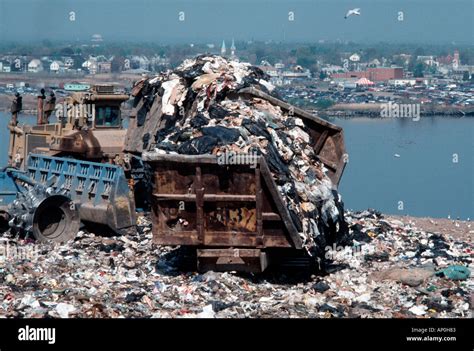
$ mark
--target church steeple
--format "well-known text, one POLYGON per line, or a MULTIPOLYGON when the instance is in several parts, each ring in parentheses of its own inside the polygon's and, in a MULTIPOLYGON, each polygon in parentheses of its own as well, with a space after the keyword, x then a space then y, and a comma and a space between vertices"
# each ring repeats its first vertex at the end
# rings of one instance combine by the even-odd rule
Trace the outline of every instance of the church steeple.
POLYGON ((226 55, 226 48, 225 41, 223 40, 221 48, 221 54, 222 56, 226 55))
POLYGON ((234 37, 232 40, 232 44, 230 49, 231 51, 231 56, 235 56, 236 47, 235 46, 234 37))

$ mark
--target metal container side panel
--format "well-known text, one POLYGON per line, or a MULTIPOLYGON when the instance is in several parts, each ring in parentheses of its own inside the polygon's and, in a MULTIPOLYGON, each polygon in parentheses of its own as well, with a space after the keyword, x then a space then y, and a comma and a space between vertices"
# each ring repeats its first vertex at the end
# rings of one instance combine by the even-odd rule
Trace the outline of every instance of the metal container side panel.
POLYGON ((301 241, 290 219, 283 201, 274 184, 268 182, 272 176, 265 177, 263 173, 269 172, 264 161, 255 168, 245 165, 224 166, 217 164, 215 156, 160 155, 154 158, 147 155, 145 159, 153 168, 153 190, 152 213, 154 239, 156 243, 170 245, 186 245, 218 247, 248 247, 252 248, 285 247, 301 248, 301 241))

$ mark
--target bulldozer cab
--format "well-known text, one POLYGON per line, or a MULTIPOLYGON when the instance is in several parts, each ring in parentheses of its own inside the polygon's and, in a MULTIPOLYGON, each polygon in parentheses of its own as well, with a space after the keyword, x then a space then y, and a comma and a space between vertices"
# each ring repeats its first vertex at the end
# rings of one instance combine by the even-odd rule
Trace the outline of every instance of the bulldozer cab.
POLYGON ((113 86, 107 85, 95 85, 87 92, 76 92, 67 97, 63 106, 59 107, 64 109, 59 114, 62 118, 64 127, 70 127, 73 129, 79 129, 85 127, 92 129, 105 128, 118 129, 122 128, 121 104, 129 98, 128 95, 115 93, 113 86))
POLYGON ((123 127, 121 109, 122 103, 128 100, 129 96, 115 91, 113 85, 94 85, 88 91, 80 92, 74 92, 63 100, 56 103, 53 108, 45 99, 44 93, 38 97, 37 125, 22 125, 10 124, 9 165, 18 168, 23 168, 25 161, 30 153, 35 153, 53 156, 72 156, 80 159, 98 162, 102 161, 111 162, 122 154, 123 145, 126 131, 123 127))

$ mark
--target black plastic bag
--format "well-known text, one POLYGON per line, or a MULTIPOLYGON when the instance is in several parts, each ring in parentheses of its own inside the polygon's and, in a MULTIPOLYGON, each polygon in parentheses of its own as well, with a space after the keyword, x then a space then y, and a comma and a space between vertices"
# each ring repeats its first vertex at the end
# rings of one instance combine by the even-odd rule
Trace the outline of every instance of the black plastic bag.
POLYGON ((178 149, 178 153, 182 154, 193 155, 210 154, 214 148, 218 145, 218 139, 214 137, 208 136, 202 136, 187 141, 180 145, 178 149))
POLYGON ((229 144, 235 142, 239 139, 240 133, 241 132, 237 129, 233 128, 228 128, 221 126, 215 126, 211 127, 207 127, 202 129, 203 136, 204 135, 211 136, 219 140, 220 143, 224 145, 229 144))

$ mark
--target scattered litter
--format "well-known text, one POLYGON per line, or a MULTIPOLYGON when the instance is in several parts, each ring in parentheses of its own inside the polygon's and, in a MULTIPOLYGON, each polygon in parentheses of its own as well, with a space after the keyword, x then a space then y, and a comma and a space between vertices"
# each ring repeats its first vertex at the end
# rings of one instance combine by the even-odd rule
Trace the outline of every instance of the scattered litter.
POLYGON ((313 285, 313 289, 317 292, 322 293, 330 289, 330 286, 326 283, 322 281, 320 281, 313 285))
POLYGON ((428 308, 425 306, 418 306, 418 305, 410 308, 409 311, 417 316, 420 316, 425 315, 428 308))
POLYGON ((62 319, 63 318, 69 318, 69 314, 75 311, 76 310, 75 307, 69 304, 64 303, 60 303, 55 307, 56 311, 62 319))
POLYGON ((362 250, 358 240, 343 251, 336 250, 325 276, 315 274, 309 277, 301 272, 255 275, 214 272, 210 271, 203 274, 181 268, 189 253, 186 249, 154 245, 152 241, 151 222, 148 217, 138 217, 138 232, 116 237, 107 237, 81 231, 75 240, 59 246, 49 243, 31 244, 6 232, 4 238, 21 250, 29 249, 33 255, 12 256, 0 261, 0 317, 13 318, 122 318, 238 318, 295 317, 322 318, 358 317, 365 318, 392 318, 411 317, 472 318, 474 279, 469 276, 463 280, 454 280, 444 277, 456 266, 469 267, 472 271, 474 246, 468 241, 459 241, 447 236, 422 231, 400 221, 384 219, 380 212, 370 211, 344 213, 352 236, 362 237, 362 233, 374 233, 364 238, 363 244, 369 251, 362 250), (435 260, 420 255, 428 249, 443 259, 443 266, 438 266, 435 260), (366 259, 366 254, 388 253, 389 259, 366 259), (102 250, 104 246, 121 249, 102 250))
POLYGON ((467 267, 458 265, 454 265, 446 268, 436 273, 438 275, 443 276, 449 279, 454 280, 465 280, 469 278, 471 274, 470 270, 467 267))
POLYGON ((215 317, 215 313, 213 309, 213 305, 208 305, 204 307, 202 312, 197 314, 196 317, 199 318, 213 318, 215 317))

